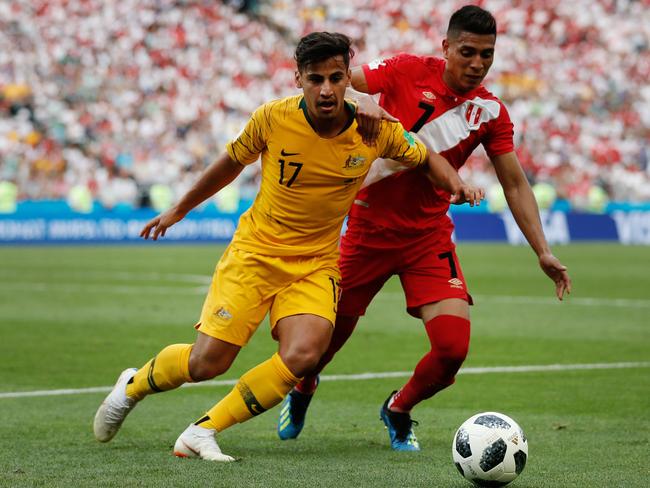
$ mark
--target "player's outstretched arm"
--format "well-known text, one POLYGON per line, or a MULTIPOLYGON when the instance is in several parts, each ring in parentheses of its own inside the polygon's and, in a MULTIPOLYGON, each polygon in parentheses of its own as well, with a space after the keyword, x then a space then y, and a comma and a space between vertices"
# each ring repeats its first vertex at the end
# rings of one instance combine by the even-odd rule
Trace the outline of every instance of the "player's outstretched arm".
POLYGON ((559 300, 563 299, 565 293, 571 293, 571 281, 566 268, 552 253, 545 237, 539 215, 539 210, 533 193, 514 151, 506 154, 494 157, 492 161, 494 165, 498 179, 503 187, 508 205, 521 231, 538 257, 540 266, 547 276, 553 280, 555 284, 556 295, 559 300))
POLYGON ((484 199, 485 193, 483 188, 466 183, 463 181, 460 189, 450 197, 450 203, 456 205, 461 205, 468 202, 470 206, 480 206, 480 201, 484 199))
POLYGON ((427 154, 428 172, 428 176, 434 185, 451 193, 450 203, 455 204, 462 204, 467 202, 471 206, 480 205, 480 201, 484 198, 484 189, 467 183, 462 180, 453 166, 443 157, 429 149, 427 154))
POLYGON ((391 122, 398 122, 399 120, 390 114, 373 100, 371 96, 353 90, 348 88, 346 91, 346 97, 354 99, 357 103, 357 107, 355 116, 358 125, 357 130, 362 137, 363 143, 371 147, 376 144, 380 131, 382 120, 387 120, 391 122))
POLYGON ((353 89, 359 92, 366 94, 369 92, 369 89, 364 71, 363 70, 362 66, 357 66, 352 68, 351 69, 351 84, 353 89))
POLYGON ((565 292, 570 295, 571 291, 571 280, 568 274, 567 269, 552 253, 539 255, 539 264, 543 271, 554 281, 556 289, 556 295, 559 300, 563 299, 565 292))
POLYGON ((244 166, 232 159, 228 154, 224 153, 202 173, 199 179, 175 205, 148 222, 141 231, 140 236, 147 240, 151 235, 153 240, 165 236, 166 230, 173 225, 183 219, 188 212, 230 183, 240 174, 244 166))
POLYGON ((384 109, 378 105, 368 93, 368 87, 363 70, 360 66, 351 69, 352 74, 351 79, 352 88, 347 88, 345 96, 354 100, 357 102, 356 119, 358 125, 357 129, 361 136, 364 143, 369 146, 374 146, 380 133, 381 121, 386 120, 393 122, 398 122, 398 119, 394 117, 384 109))

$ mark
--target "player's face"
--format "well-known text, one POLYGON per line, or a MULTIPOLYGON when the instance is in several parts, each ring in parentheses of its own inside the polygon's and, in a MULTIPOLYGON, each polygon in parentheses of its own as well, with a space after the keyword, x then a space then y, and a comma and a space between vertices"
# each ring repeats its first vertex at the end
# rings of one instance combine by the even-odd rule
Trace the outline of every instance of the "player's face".
POLYGON ((443 53, 447 63, 443 78, 446 84, 456 92, 463 93, 473 90, 479 86, 487 74, 493 62, 496 36, 492 35, 480 35, 462 31, 457 37, 443 40, 443 53))
POLYGON ((323 61, 307 65, 302 72, 296 72, 296 84, 298 88, 302 88, 310 118, 317 120, 333 120, 339 117, 345 116, 344 103, 344 96, 346 89, 350 84, 351 73, 342 56, 338 55, 323 61))

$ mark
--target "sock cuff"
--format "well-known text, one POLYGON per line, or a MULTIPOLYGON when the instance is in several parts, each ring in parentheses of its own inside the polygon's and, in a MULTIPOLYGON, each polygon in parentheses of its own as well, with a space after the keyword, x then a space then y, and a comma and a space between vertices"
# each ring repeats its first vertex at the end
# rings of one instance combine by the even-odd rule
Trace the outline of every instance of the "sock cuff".
POLYGON ((442 314, 436 316, 425 323, 425 327, 428 331, 434 328, 439 324, 444 324, 448 326, 470 326, 470 320, 459 316, 447 314, 442 314))
POLYGON ((425 325, 426 332, 430 342, 433 351, 437 351, 437 354, 450 355, 458 360, 462 356, 461 362, 467 354, 468 350, 471 332, 471 325, 469 320, 465 318, 453 315, 439 315, 428 321, 425 325))
POLYGON ((303 377, 299 383, 294 387, 295 390, 303 394, 308 395, 313 395, 318 386, 319 380, 319 376, 318 375, 314 376, 307 376, 303 377))
POLYGON ((278 353, 274 353, 271 358, 271 362, 273 366, 283 381, 289 385, 294 386, 302 379, 297 377, 289 370, 289 368, 285 364, 282 359, 278 353))
POLYGON ((182 375, 185 382, 190 383, 195 382, 191 377, 189 370, 189 360, 193 344, 189 344, 183 345, 179 344, 180 347, 185 346, 181 351, 179 358, 179 367, 182 375))

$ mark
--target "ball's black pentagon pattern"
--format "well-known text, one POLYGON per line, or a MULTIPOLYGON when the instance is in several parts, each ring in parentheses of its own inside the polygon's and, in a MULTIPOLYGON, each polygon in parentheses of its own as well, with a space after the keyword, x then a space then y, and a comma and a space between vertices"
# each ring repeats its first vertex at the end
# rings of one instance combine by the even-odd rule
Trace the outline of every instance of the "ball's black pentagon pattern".
POLYGON ((471 457, 472 453, 469 441, 469 433, 465 429, 461 428, 458 432, 456 438, 456 451, 464 458, 471 457))
POLYGON ((515 472, 516 472, 518 476, 523 470, 526 464, 527 458, 527 457, 526 453, 520 450, 514 454, 515 466, 515 472))
POLYGON ((504 460, 507 449, 507 445, 503 439, 499 439, 489 446, 483 451, 479 464, 480 468, 485 472, 486 472, 494 468, 504 460))
POLYGON ((490 428, 500 428, 507 429, 512 426, 504 419, 495 415, 481 415, 475 419, 474 423, 480 425, 490 428))
POLYGON ((495 412, 484 412, 473 416, 460 426, 453 441, 452 448, 455 466, 461 475, 476 486, 481 487, 499 487, 506 486, 522 473, 527 462, 527 440, 526 436, 517 423, 505 415, 495 412))

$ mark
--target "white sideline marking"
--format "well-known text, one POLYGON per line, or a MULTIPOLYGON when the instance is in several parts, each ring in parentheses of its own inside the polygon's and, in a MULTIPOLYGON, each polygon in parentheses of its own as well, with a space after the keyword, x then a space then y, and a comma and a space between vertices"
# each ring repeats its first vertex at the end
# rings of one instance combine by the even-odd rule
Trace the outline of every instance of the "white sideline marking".
MULTIPOLYGON (((585 370, 619 369, 628 368, 650 368, 650 362, 618 362, 614 363, 567 364, 508 366, 484 367, 472 367, 462 368, 457 374, 521 373, 536 372, 551 372, 585 370)), ((31 397, 37 397, 71 395, 91 393, 106 393, 111 391, 112 386, 103 386, 75 389, 63 389, 0 393, 0 399, 31 397)), ((321 375, 321 381, 358 381, 388 378, 410 377, 413 372, 382 372, 380 373, 366 373, 342 375, 321 375)), ((198 383, 188 383, 181 387, 234 386, 238 380, 214 380, 198 383)))

